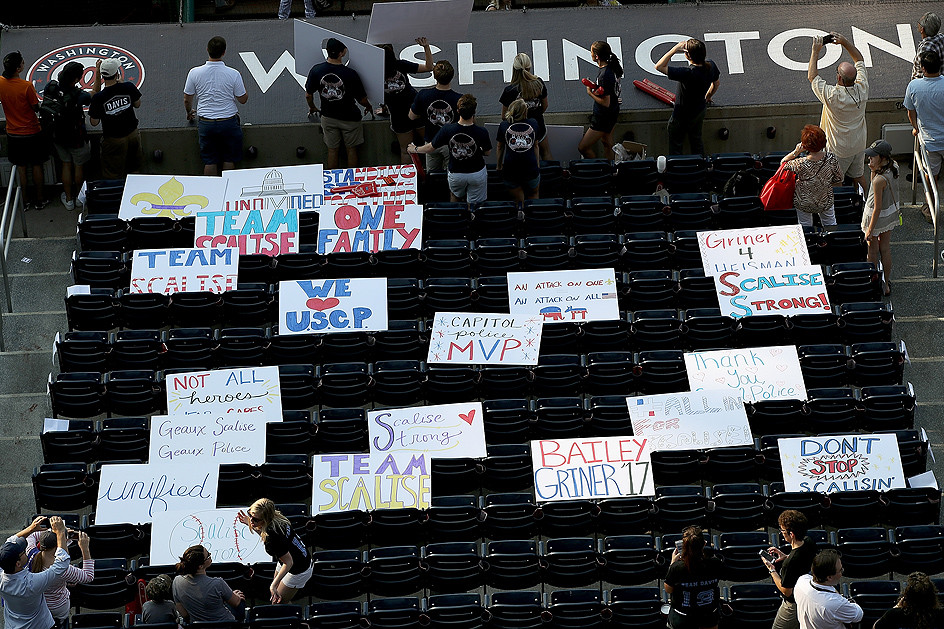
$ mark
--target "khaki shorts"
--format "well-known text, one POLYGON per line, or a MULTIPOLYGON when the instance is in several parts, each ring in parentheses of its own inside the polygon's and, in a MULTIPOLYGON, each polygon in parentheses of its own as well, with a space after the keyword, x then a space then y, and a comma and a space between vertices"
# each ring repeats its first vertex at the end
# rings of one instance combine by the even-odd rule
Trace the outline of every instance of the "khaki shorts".
POLYGON ((57 143, 53 144, 59 160, 65 163, 73 163, 76 165, 83 165, 89 161, 91 157, 90 142, 86 142, 81 146, 76 148, 72 147, 65 147, 57 143))
POLYGON ((863 151, 855 155, 847 157, 837 157, 839 165, 840 172, 853 179, 864 176, 865 164, 865 155, 863 151))
POLYGON ((342 143, 349 148, 357 146, 364 143, 363 126, 362 121, 346 121, 322 116, 320 124, 324 135, 324 141, 328 149, 334 149, 339 148, 342 143))

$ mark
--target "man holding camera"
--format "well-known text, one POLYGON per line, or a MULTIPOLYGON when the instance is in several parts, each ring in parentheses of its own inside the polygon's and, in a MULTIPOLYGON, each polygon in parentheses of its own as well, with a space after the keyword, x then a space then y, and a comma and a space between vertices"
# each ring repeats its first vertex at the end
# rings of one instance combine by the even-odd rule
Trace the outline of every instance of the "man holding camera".
POLYGON ((49 516, 50 529, 56 534, 58 548, 55 553, 55 561, 48 570, 33 574, 28 568, 27 548, 28 544, 26 538, 38 529, 45 520, 46 516, 39 516, 25 529, 7 539, 0 549, 0 593, 4 601, 4 622, 6 629, 50 629, 56 624, 46 603, 43 594, 49 585, 65 573, 71 563, 68 551, 68 533, 63 521, 59 516, 49 516))
POLYGON ((867 143, 866 106, 869 94, 868 76, 861 52, 841 34, 833 32, 821 37, 814 37, 808 69, 808 76, 813 92, 823 105, 820 126, 827 136, 827 149, 838 157, 841 173, 857 181, 865 194, 868 190, 868 179, 865 175, 865 160, 864 151, 867 143), (836 85, 830 85, 819 75, 817 65, 820 51, 825 44, 841 45, 854 61, 854 65, 847 62, 840 63, 836 70, 836 85))

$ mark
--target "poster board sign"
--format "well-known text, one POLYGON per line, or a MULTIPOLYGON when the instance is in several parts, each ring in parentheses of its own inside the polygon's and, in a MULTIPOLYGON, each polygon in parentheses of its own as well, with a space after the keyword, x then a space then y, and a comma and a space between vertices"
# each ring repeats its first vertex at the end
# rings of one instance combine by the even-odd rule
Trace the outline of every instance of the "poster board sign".
POLYGON ((797 224, 781 226, 698 232, 697 236, 705 274, 711 276, 730 271, 759 271, 783 269, 788 267, 807 266, 811 263, 802 227, 797 224))
POLYGON ((168 415, 175 416, 205 415, 212 418, 213 431, 220 430, 222 436, 231 436, 234 432, 247 431, 234 421, 251 419, 258 422, 282 421, 282 411, 279 370, 275 365, 266 367, 238 368, 168 374, 165 379, 166 395, 168 415))
POLYGON ((325 205, 354 204, 384 204, 405 205, 417 203, 417 175, 415 166, 411 164, 399 164, 373 167, 343 168, 324 171, 325 205))
POLYGON ((604 437, 590 440, 576 439, 544 440, 531 441, 531 447, 535 494, 538 502, 655 495, 650 460, 650 452, 647 439, 639 437, 604 437))
POLYGON ((650 451, 699 449, 732 446, 753 446, 753 438, 741 397, 724 391, 711 390, 693 393, 676 393, 626 398, 634 436, 648 438, 650 451))
POLYGON ((157 514, 152 523, 149 561, 151 565, 175 565, 189 546, 201 544, 211 553, 213 563, 232 562, 248 564, 272 561, 271 557, 266 553, 262 539, 236 518, 240 508, 226 508, 195 511, 176 511, 157 514))
POLYGON ((317 250, 320 254, 351 252, 375 252, 388 250, 422 249, 423 206, 417 204, 399 205, 343 204, 343 205, 323 207, 319 213, 319 222, 317 250))
POLYGON ((150 523, 157 514, 173 511, 197 511, 214 508, 216 504, 219 473, 219 466, 211 464, 173 465, 139 464, 104 464, 101 469, 96 506, 96 524, 131 524, 150 523))
POLYGON ((297 253, 299 249, 298 234, 299 229, 298 209, 253 209, 242 211, 229 210, 211 211, 198 211, 196 215, 194 242, 194 248, 207 249, 237 248, 240 255, 250 255, 259 254, 273 256, 285 253, 297 253))
POLYGON ((201 176, 155 175, 132 174, 127 176, 119 208, 119 218, 125 220, 141 217, 164 217, 176 219, 192 216, 199 210, 218 210, 222 208, 228 181, 219 177, 201 176))
POLYGON ((222 178, 228 182, 222 210, 231 211, 290 209, 303 210, 315 210, 324 203, 324 180, 322 163, 309 165, 281 166, 269 168, 239 169, 222 171, 222 178))
POLYGON ((387 304, 387 283, 385 278, 335 279, 285 281, 279 282, 279 334, 292 334, 332 333, 358 331, 385 331, 388 325, 387 304))
POLYGON ((170 416, 152 416, 150 422, 149 463, 188 464, 199 462, 217 465, 239 463, 258 465, 265 462, 266 438, 266 423, 261 416, 249 417, 230 416, 226 417, 209 412, 204 413, 170 416))
POLYGON ((372 453, 401 452, 425 455, 429 458, 481 458, 487 456, 485 438, 482 405, 478 402, 464 403, 368 411, 368 417, 370 448, 372 453))
POLYGON ((435 33, 436 42, 455 41, 465 41, 473 5, 473 0, 416 0, 396 3, 375 3, 372 7, 366 42, 370 44, 399 43, 413 42, 418 35, 424 33, 435 33))
POLYGON ((803 265, 781 270, 757 271, 728 271, 713 276, 721 313, 736 319, 758 315, 780 314, 785 316, 826 312, 831 311, 821 266, 803 265))
POLYGON ((130 285, 130 293, 156 293, 168 295, 181 292, 197 292, 204 291, 219 293, 236 289, 238 281, 238 249, 233 248, 215 249, 191 249, 145 250, 134 250, 132 258, 132 271, 130 285))
POLYGON ((589 269, 541 272, 522 272, 508 273, 509 303, 510 313, 514 315, 539 315, 545 324, 554 323, 594 321, 619 319, 619 306, 614 269, 589 269))
POLYGON ((390 451, 382 453, 373 452, 369 454, 322 454, 313 456, 313 478, 312 515, 354 510, 369 511, 376 509, 397 509, 408 508, 425 509, 429 507, 431 491, 429 462, 426 455, 403 451, 397 452, 390 451))
POLYGON ((345 57, 346 65, 358 73, 365 89, 369 101, 376 106, 384 101, 384 50, 348 36, 296 19, 294 23, 294 43, 295 73, 307 78, 312 67, 326 60, 326 55, 322 47, 325 40, 334 38, 342 42, 348 48, 348 53, 345 57))
POLYGON ((691 391, 720 390, 739 396, 745 403, 768 400, 787 399, 806 400, 806 391, 795 346, 775 346, 686 353, 684 357, 691 391))
POLYGON ((542 317, 486 313, 441 312, 435 314, 430 339, 427 363, 466 364, 532 365, 537 364, 543 328, 542 317))
POLYGON ((825 436, 778 439, 778 444, 782 462, 785 490, 789 492, 812 492, 831 493, 841 491, 873 490, 880 491, 906 487, 897 437, 893 434, 868 434, 862 435, 825 436))

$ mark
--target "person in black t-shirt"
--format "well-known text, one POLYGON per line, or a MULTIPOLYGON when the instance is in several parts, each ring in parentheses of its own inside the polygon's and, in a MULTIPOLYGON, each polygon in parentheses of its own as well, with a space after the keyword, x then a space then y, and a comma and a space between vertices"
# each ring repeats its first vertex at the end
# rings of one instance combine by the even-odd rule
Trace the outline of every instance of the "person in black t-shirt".
POLYGON ((767 551, 776 557, 773 563, 761 558, 772 576, 774 584, 781 593, 783 600, 771 629, 799 629, 800 625, 797 614, 796 602, 793 596, 793 589, 799 577, 808 574, 818 550, 814 541, 806 535, 809 527, 808 519, 803 513, 795 510, 785 510, 778 518, 780 532, 784 539, 791 547, 790 553, 786 554, 776 547, 770 547, 767 551), (775 564, 780 564, 779 571, 775 564))
POLYGON ((266 498, 261 498, 253 503, 246 512, 240 511, 237 516, 239 520, 262 538, 266 552, 278 562, 270 589, 270 599, 273 604, 290 602, 297 592, 305 586, 312 574, 312 564, 311 555, 306 545, 293 528, 291 522, 277 509, 272 501, 266 498))
POLYGON ((433 69, 432 53, 428 41, 424 36, 414 40, 424 48, 425 62, 421 64, 397 58, 391 44, 378 45, 385 51, 385 66, 384 104, 390 116, 390 128, 396 135, 400 148, 401 163, 407 164, 411 163, 407 150, 407 145, 415 140, 415 123, 410 119, 409 113, 417 92, 410 82, 408 75, 427 72, 433 69))
POLYGON ((529 107, 523 99, 517 99, 508 105, 503 121, 500 125, 496 135, 497 158, 497 169, 501 172, 503 181, 518 204, 522 204, 525 198, 534 199, 539 195, 540 176, 538 139, 540 135, 538 123, 535 119, 528 117, 529 107))
POLYGON ((722 562, 715 557, 708 555, 705 551, 706 542, 701 527, 691 526, 684 529, 681 550, 677 549, 673 552, 672 560, 663 584, 664 589, 671 597, 669 625, 672 629, 713 629, 717 627, 720 615, 720 592, 718 582, 722 562))
POLYGON ((476 100, 472 94, 465 94, 458 100, 457 107, 459 122, 445 125, 430 142, 418 148, 414 144, 408 145, 408 151, 416 153, 429 153, 442 147, 448 147, 449 157, 447 176, 452 202, 465 201, 471 206, 487 199, 487 174, 484 157, 489 154, 492 147, 488 132, 485 128, 475 124, 476 100))
MULTIPOLYGON (((416 144, 421 145, 432 140, 442 127, 457 121, 457 106, 461 95, 450 88, 455 72, 450 61, 440 60, 433 66, 433 76, 436 82, 434 87, 421 90, 417 93, 408 115, 410 119, 418 123, 422 130, 417 130, 422 137, 416 144)), ((448 157, 448 150, 444 148, 426 154, 426 170, 429 172, 445 170, 448 157)))
POLYGON ((595 86, 586 86, 587 93, 594 101, 593 110, 589 127, 578 146, 578 151, 586 158, 595 158, 594 147, 599 140, 603 144, 606 158, 611 160, 614 158, 612 133, 618 118, 620 106, 621 82, 623 71, 618 58, 612 51, 608 43, 604 41, 596 41, 591 46, 591 54, 593 61, 600 67, 595 86))
MULTIPOLYGON (((61 176, 63 191, 60 198, 66 209, 73 210, 76 206, 74 199, 84 180, 84 164, 88 162, 91 156, 90 146, 85 125, 85 114, 83 108, 91 103, 91 95, 77 84, 86 70, 81 63, 73 61, 66 64, 58 75, 58 86, 61 90, 55 96, 62 104, 63 109, 60 117, 63 121, 61 126, 57 122, 53 137, 53 145, 61 163, 61 176)), ((52 81, 44 92, 44 98, 54 98, 52 81)))
POLYGON ((935 585, 924 572, 913 572, 908 577, 906 586, 895 606, 874 623, 873 629, 936 629, 944 626, 944 611, 940 602, 938 591, 935 585))
POLYGON ((364 113, 370 113, 371 107, 361 80, 357 72, 345 65, 342 60, 348 49, 342 42, 334 38, 329 38, 324 46, 329 58, 325 62, 312 66, 305 85, 306 98, 309 108, 309 116, 319 112, 314 103, 313 95, 317 92, 320 98, 321 127, 328 151, 326 166, 330 169, 338 168, 340 147, 343 141, 346 151, 348 168, 358 166, 358 146, 364 143, 362 115, 356 104, 360 103, 364 108, 364 113))
POLYGON ((673 111, 667 126, 670 155, 682 154, 684 139, 688 136, 693 154, 705 155, 702 137, 702 129, 707 107, 720 84, 720 73, 715 63, 706 58, 706 48, 704 42, 693 38, 677 44, 658 61, 655 69, 667 75, 669 79, 679 81, 673 111), (688 67, 669 67, 670 60, 678 51, 683 51, 689 62, 688 67))
POLYGON ((135 85, 126 81, 120 81, 120 64, 115 58, 97 62, 96 72, 97 78, 104 82, 104 87, 93 94, 89 108, 90 125, 95 126, 102 125, 101 154, 102 178, 107 179, 116 179, 123 178, 129 173, 135 173, 141 170, 142 152, 135 109, 140 107, 142 95, 135 85))
POLYGON ((523 99, 527 106, 527 118, 533 119, 539 124, 537 128, 541 157, 546 160, 552 159, 547 136, 547 130, 543 115, 548 106, 548 94, 546 86, 543 80, 532 73, 532 63, 530 57, 524 52, 517 54, 513 62, 511 83, 505 87, 499 99, 502 109, 501 113, 504 120, 508 107, 517 99, 523 99))

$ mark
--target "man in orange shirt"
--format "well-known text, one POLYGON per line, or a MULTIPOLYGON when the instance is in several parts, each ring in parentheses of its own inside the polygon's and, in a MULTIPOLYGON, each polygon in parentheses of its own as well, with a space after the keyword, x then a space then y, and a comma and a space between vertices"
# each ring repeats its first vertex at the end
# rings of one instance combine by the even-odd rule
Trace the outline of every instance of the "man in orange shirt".
POLYGON ((0 79, 0 100, 6 121, 6 131, 8 139, 8 155, 11 162, 18 167, 19 182, 26 195, 27 174, 26 167, 32 167, 35 190, 35 202, 27 205, 40 210, 49 203, 43 196, 43 166, 49 155, 49 145, 42 132, 37 114, 39 110, 38 96, 32 84, 20 78, 20 74, 26 65, 20 52, 16 51, 8 54, 3 58, 3 70, 0 79))

